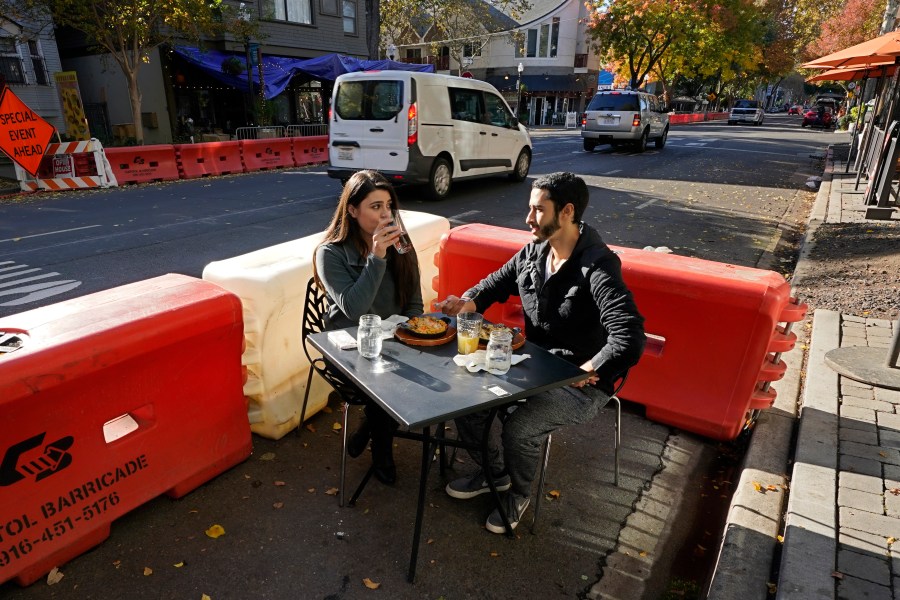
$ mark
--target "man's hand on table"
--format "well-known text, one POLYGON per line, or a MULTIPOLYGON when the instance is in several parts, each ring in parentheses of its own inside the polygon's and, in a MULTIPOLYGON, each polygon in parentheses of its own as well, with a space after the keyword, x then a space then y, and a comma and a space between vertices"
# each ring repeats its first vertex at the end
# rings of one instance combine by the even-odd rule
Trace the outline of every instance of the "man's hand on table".
POLYGON ((588 378, 574 383, 570 384, 572 387, 581 388, 588 384, 595 384, 598 380, 598 378, 594 371, 590 361, 589 361, 581 365, 581 369, 585 371, 590 374, 588 378))
POLYGON ((454 295, 449 295, 445 300, 435 303, 435 308, 441 312, 449 316, 455 316, 462 312, 475 312, 477 307, 474 302, 465 296, 461 298, 454 295))

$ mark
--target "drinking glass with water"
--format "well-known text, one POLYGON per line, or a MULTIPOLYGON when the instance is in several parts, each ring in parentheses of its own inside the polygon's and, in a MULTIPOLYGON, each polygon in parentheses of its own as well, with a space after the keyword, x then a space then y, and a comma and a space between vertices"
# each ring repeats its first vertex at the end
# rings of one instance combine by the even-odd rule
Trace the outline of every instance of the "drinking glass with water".
POLYGON ((375 358, 379 356, 382 350, 382 336, 381 319, 378 315, 370 314, 360 316, 357 334, 357 345, 359 354, 365 358, 375 358))
POLYGON ((513 333, 507 329, 496 329, 491 332, 486 351, 486 357, 485 359, 487 370, 501 374, 508 372, 511 365, 512 347, 513 333))

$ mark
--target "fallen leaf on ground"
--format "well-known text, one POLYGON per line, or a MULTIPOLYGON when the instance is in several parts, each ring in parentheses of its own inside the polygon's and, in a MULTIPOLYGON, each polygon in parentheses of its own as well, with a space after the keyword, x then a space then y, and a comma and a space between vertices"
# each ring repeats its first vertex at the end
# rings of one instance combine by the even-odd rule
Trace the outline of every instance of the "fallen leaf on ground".
POLYGON ((435 543, 433 538, 430 538, 426 541, 426 545, 435 543))
POLYGON ((267 461, 275 460, 273 459, 276 457, 275 453, 271 452, 266 452, 260 456, 260 460, 267 461))
POLYGON ((555 499, 559 499, 562 493, 558 490, 552 490, 548 492, 548 496, 551 498, 555 499))
POLYGON ((275 486, 284 486, 287 484, 283 481, 276 480, 274 483, 275 486))
POLYGON ((648 553, 647 551, 640 551, 638 556, 645 557, 649 554, 648 553))
POLYGON ((144 576, 148 576, 152 574, 153 572, 153 570, 152 569, 148 567, 144 567, 144 568, 143 572, 144 576))
POLYGON ((894 496, 900 495, 900 488, 892 488, 888 490, 891 494, 896 495, 894 496))
POLYGON ((751 482, 755 490, 759 492, 762 492, 762 485, 758 482, 754 481, 752 482, 751 482))
POLYGON ((208 537, 215 539, 225 534, 224 528, 221 525, 215 524, 208 528, 205 532, 208 537))
POLYGON ((206 594, 202 594, 201 599, 202 600, 212 600, 210 596, 206 594))
POLYGON ((56 566, 47 574, 47 585, 54 585, 58 583, 63 579, 64 575, 56 566))
POLYGON ((771 484, 769 485, 767 485, 765 489, 768 491, 778 491, 778 486, 771 484))
POLYGON ((779 543, 783 544, 784 540, 784 538, 782 535, 778 535, 776 539, 777 539, 778 543, 779 543))
POLYGON ((332 496, 336 495, 339 491, 339 488, 333 487, 332 488, 328 488, 325 492, 326 495, 330 495, 332 496))
POLYGON ((831 574, 832 577, 839 580, 843 579, 844 575, 843 573, 837 571, 833 571, 831 574))
POLYGON ((308 488, 307 491, 309 493, 314 493, 316 492, 316 488, 312 487, 314 488, 308 488))
POLYGON ((777 584, 769 582, 767 582, 767 586, 770 594, 775 594, 777 591, 777 584))
POLYGON ((491 551, 489 554, 489 556, 494 557, 499 557, 500 555, 500 553, 496 551, 491 551))
POLYGON ((316 428, 312 423, 308 423, 306 426, 306 429, 311 432, 314 433, 316 432, 316 428))
POLYGON ((889 537, 887 538, 887 542, 890 546, 891 545, 894 543, 895 543, 896 539, 895 537, 889 537))
POLYGON ((181 562, 175 563, 173 566, 176 568, 181 568, 184 566, 184 562, 182 560, 181 562))
POLYGON ((379 583, 377 583, 368 578, 364 578, 363 581, 364 585, 369 589, 373 590, 377 589, 382 585, 379 583))
POLYGON ((338 422, 334 422, 332 426, 332 431, 336 433, 340 432, 342 429, 342 424, 338 422))
POLYGON ((284 505, 284 503, 282 502, 276 502, 272 504, 275 509, 281 509, 284 505))

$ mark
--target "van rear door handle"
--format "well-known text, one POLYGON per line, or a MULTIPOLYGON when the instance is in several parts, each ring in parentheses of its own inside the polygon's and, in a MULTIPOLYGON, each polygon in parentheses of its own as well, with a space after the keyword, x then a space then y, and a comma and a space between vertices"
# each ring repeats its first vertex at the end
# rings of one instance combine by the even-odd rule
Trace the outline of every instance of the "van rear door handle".
POLYGON ((370 132, 375 132, 380 133, 384 131, 382 128, 372 128, 371 127, 370 132))
POLYGON ((498 137, 498 134, 496 133, 492 133, 491 136, 494 137, 498 137))
POLYGON ((478 133, 480 133, 480 135, 487 135, 487 132, 483 131, 482 131, 478 133))

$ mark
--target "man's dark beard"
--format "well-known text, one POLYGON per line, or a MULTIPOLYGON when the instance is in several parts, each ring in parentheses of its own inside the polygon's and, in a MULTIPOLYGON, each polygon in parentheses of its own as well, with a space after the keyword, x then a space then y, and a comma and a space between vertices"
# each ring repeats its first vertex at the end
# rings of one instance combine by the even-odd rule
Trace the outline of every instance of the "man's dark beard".
POLYGON ((553 219, 550 223, 539 228, 538 232, 532 235, 536 241, 545 241, 560 229, 561 227, 558 214, 555 214, 553 219))

